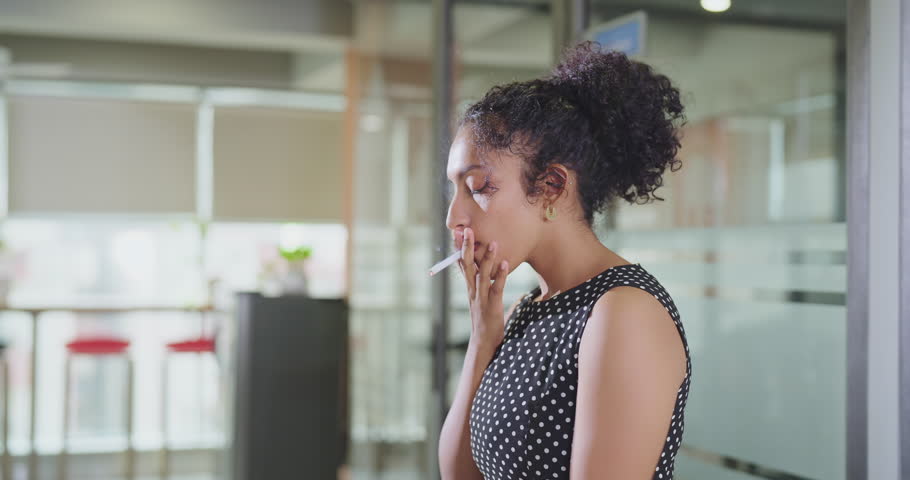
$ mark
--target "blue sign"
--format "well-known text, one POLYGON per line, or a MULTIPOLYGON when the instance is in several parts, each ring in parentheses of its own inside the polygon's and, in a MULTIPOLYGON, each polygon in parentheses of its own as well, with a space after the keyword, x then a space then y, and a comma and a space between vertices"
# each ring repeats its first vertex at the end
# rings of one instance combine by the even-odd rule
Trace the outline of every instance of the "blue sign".
POLYGON ((606 23, 590 28, 585 37, 601 44, 605 49, 619 51, 629 56, 644 55, 647 19, 644 10, 623 16, 606 23))

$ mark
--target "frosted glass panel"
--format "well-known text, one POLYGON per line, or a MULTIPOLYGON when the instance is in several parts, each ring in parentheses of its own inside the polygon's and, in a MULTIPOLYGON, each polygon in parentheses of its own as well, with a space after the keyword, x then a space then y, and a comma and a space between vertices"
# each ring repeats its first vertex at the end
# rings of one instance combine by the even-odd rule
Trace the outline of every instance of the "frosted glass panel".
MULTIPOLYGON (((615 232, 604 236, 605 243, 631 261, 638 261, 661 281, 675 301, 687 333, 693 364, 693 384, 688 405, 684 446, 806 478, 844 478, 843 463, 839 460, 845 449, 845 372, 846 266, 844 262, 845 224, 831 224, 676 230, 655 232, 615 232), (708 253, 711 261, 694 261, 708 253), (827 254, 811 256, 811 251, 827 254)), ((679 478, 736 479, 738 474, 695 458, 678 464, 679 478)))
POLYGON ((677 83, 687 105, 689 123, 682 129, 681 170, 664 174, 664 185, 655 193, 666 201, 634 206, 623 202, 605 216, 613 225, 600 227, 598 234, 605 244, 631 262, 639 262, 664 285, 675 301, 688 337, 693 368, 683 444, 675 476, 681 479, 716 480, 759 478, 844 479, 846 444, 846 334, 847 238, 844 217, 844 169, 838 83, 843 74, 836 62, 837 38, 832 32, 754 25, 700 24, 698 36, 690 34, 695 25, 669 25, 656 14, 647 60, 677 83), (785 41, 786 50, 767 47, 785 41), (680 41, 667 42, 671 34, 680 41))
POLYGON ((683 472, 678 474, 679 480, 697 480, 701 479, 722 480, 757 480, 755 476, 722 467, 715 462, 705 462, 694 459, 686 455, 686 450, 682 449, 680 451, 681 455, 677 457, 676 466, 676 472, 683 472))

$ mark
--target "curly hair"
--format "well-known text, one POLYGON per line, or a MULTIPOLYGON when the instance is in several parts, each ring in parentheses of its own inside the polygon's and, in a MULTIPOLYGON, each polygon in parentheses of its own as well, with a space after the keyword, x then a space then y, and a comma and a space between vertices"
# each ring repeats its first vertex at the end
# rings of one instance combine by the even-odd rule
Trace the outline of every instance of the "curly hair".
POLYGON ((682 166, 676 157, 680 144, 679 129, 685 122, 679 91, 666 76, 657 73, 647 64, 632 60, 620 52, 605 51, 596 42, 583 42, 568 50, 562 62, 543 78, 495 86, 481 100, 467 108, 460 124, 471 129, 474 141, 481 152, 508 150, 524 160, 522 183, 530 201, 544 192, 541 183, 549 164, 559 163, 576 172, 579 198, 586 222, 592 226, 594 214, 607 208, 619 197, 633 203, 642 204, 664 199, 654 193, 662 184, 662 176, 667 166, 674 172, 682 166))

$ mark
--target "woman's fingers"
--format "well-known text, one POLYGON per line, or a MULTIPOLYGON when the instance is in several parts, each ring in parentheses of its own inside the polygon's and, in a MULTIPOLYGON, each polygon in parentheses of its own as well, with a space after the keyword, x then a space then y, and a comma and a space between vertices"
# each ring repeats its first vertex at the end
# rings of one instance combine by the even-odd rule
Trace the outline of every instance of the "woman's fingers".
POLYGON ((469 229, 465 229, 465 237, 462 243, 462 260, 465 264, 467 268, 473 268, 475 258, 474 245, 474 238, 473 231, 469 229))
POLYGON ((498 295, 502 293, 507 272, 507 263, 499 261, 498 243, 494 241, 490 243, 487 250, 481 253, 482 255, 478 264, 478 252, 474 251, 474 237, 472 229, 466 228, 463 235, 456 236, 456 242, 460 244, 462 256, 458 263, 466 281, 469 298, 485 302, 491 293, 498 295), (505 263, 506 270, 502 270, 505 263))
POLYGON ((488 253, 489 257, 489 261, 484 262, 485 266, 485 270, 488 279, 493 280, 499 266, 501 259, 498 243, 494 242, 494 249, 488 253))
POLYGON ((490 296, 501 296, 503 293, 505 282, 508 272, 508 261, 503 260, 494 267, 496 269, 492 279, 493 279, 493 283, 490 288, 490 296))
POLYGON ((462 248, 463 244, 464 237, 464 233, 456 230, 455 235, 455 244, 456 248, 460 250, 462 248))
POLYGON ((491 278, 491 273, 498 257, 498 247, 497 242, 493 241, 489 245, 487 252, 485 252, 484 257, 479 266, 479 272, 478 279, 479 281, 481 298, 485 300, 487 296, 491 278))
POLYGON ((473 247, 474 243, 473 236, 473 232, 467 228, 464 231, 464 236, 461 247, 462 258, 458 261, 467 284, 470 299, 475 295, 476 289, 475 277, 476 275, 476 267, 474 261, 474 251, 473 247))
POLYGON ((490 280, 492 271, 491 267, 497 256, 497 242, 494 241, 489 244, 488 249, 484 254, 483 258, 479 265, 480 274, 486 281, 490 280))

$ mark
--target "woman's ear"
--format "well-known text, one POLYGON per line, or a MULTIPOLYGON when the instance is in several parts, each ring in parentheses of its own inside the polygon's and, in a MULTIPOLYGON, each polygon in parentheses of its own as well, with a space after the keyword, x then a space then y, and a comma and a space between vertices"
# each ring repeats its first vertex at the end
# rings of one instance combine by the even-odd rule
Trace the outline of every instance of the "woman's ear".
POLYGON ((543 194, 545 201, 549 203, 553 203, 566 192, 570 177, 568 169, 560 164, 553 164, 548 166, 541 178, 543 194))

